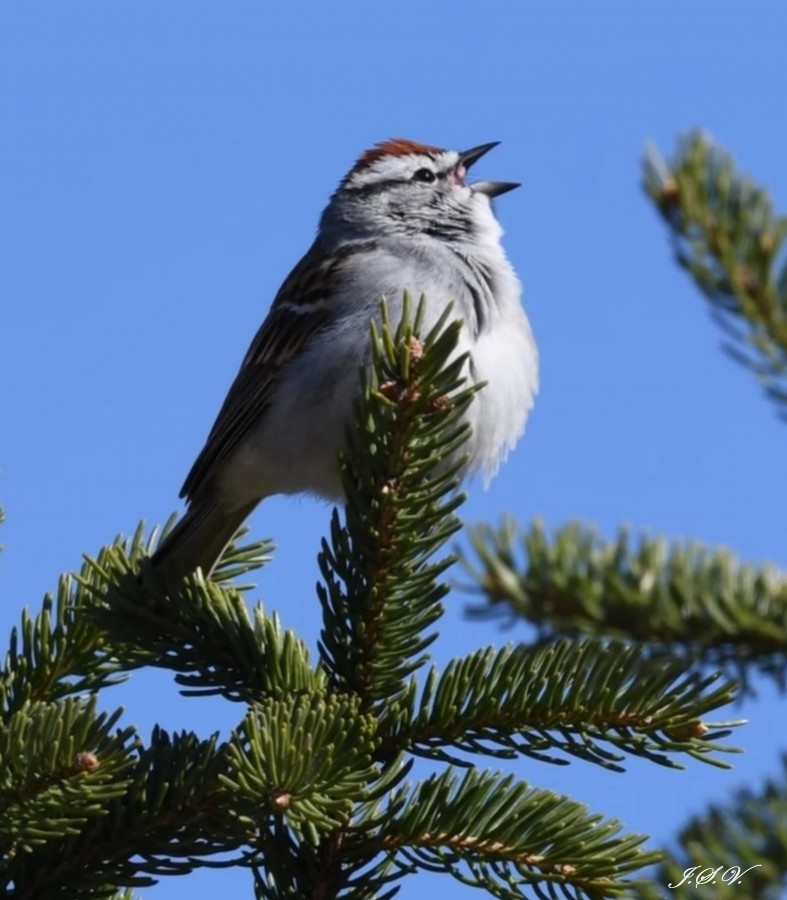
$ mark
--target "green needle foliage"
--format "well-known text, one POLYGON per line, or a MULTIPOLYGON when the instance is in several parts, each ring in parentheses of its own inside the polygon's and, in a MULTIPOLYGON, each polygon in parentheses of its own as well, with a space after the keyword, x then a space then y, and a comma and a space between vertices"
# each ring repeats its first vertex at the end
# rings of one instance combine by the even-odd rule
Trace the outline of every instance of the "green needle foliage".
POLYGON ((470 611, 481 618, 498 615, 521 616, 536 625, 542 640, 557 634, 603 635, 641 643, 656 651, 660 647, 710 665, 734 665, 743 679, 752 668, 770 676, 784 689, 787 651, 787 583, 782 572, 770 566, 753 567, 740 564, 728 550, 712 551, 697 544, 668 546, 665 540, 643 537, 635 543, 624 529, 614 541, 605 541, 593 530, 573 523, 558 530, 551 539, 538 521, 522 536, 513 520, 506 520, 496 529, 482 524, 470 531, 474 557, 465 556, 464 563, 474 582, 473 589, 482 593, 487 602, 470 611))
MULTIPOLYGON (((581 684, 572 687, 579 702, 566 695, 557 709, 590 712, 582 733, 588 759, 605 764, 604 744, 621 749, 620 741, 637 743, 633 750, 662 763, 657 747, 673 747, 675 739, 703 732, 709 723, 668 721, 679 710, 683 693, 691 704, 697 688, 683 680, 686 665, 701 673, 720 666, 733 672, 751 690, 755 677, 772 679, 783 692, 787 683, 787 578, 773 566, 744 566, 728 551, 646 537, 634 541, 625 529, 611 542, 575 522, 548 534, 538 521, 525 532, 509 519, 496 528, 484 524, 471 531, 472 550, 463 554, 463 563, 473 582, 470 589, 484 598, 469 613, 477 618, 523 618, 535 628, 538 649, 526 648, 525 657, 570 646, 573 654, 623 653, 638 648, 643 654, 625 677, 626 666, 588 673, 587 698, 581 684), (628 685, 634 695, 626 727, 617 732, 614 717, 604 719, 605 687, 614 688, 622 702, 628 685), (668 692, 673 709, 640 692, 639 678, 666 687, 672 677, 679 685, 668 692), (639 730, 641 722, 663 725, 645 737, 639 730)), ((787 218, 775 215, 768 193, 738 172, 731 156, 698 131, 682 139, 669 162, 651 147, 643 164, 644 189, 668 227, 677 262, 690 274, 728 338, 725 350, 755 373, 787 419, 787 258, 785 254, 787 218)), ((690 823, 679 836, 680 851, 668 857, 651 883, 640 883, 631 895, 654 900, 665 896, 666 885, 676 898, 698 896, 703 889, 719 897, 780 897, 787 878, 784 825, 787 820, 787 783, 783 777, 767 782, 760 792, 740 792, 731 802, 690 823)), ((484 702, 493 718, 496 698, 476 696, 461 683, 461 663, 445 688, 445 701, 438 703, 440 681, 431 679, 432 707, 410 715, 421 728, 452 703, 470 730, 484 702)), ((526 710, 533 716, 521 733, 528 750, 506 747, 496 735, 495 749, 521 753, 540 750, 531 737, 541 714, 549 715, 549 692, 560 691, 561 677, 544 677, 545 689, 526 710)), ((440 752, 444 746, 427 733, 421 741, 428 752, 440 752)), ((492 669, 494 656, 467 660, 464 665, 492 669)), ((471 752, 476 744, 465 735, 449 745, 471 752)), ((515 653, 499 662, 503 669, 516 670, 515 653)), ((574 733, 562 752, 577 756, 574 733)), ((561 663, 564 676, 576 660, 573 655, 561 663)))
MULTIPOLYGON (((406 746, 409 751, 433 759, 467 765, 466 758, 448 753, 448 748, 509 759, 526 756, 545 762, 567 764, 556 752, 590 761, 614 771, 625 771, 619 764, 625 757, 611 748, 665 765, 682 767, 666 754, 675 750, 716 765, 727 765, 709 754, 730 749, 712 742, 710 729, 725 729, 736 723, 704 723, 700 717, 705 711, 729 702, 733 695, 729 682, 706 693, 718 676, 686 677, 685 666, 670 660, 645 658, 639 648, 596 641, 564 641, 544 647, 510 646, 498 651, 491 647, 450 663, 443 674, 432 668, 419 700, 406 710, 396 709, 393 745, 406 746), (703 735, 701 745, 692 739, 703 735)), ((713 735, 717 740, 726 731, 713 735)))
POLYGON ((532 788, 512 776, 473 768, 460 775, 450 769, 420 782, 414 789, 403 788, 393 799, 399 815, 383 828, 380 836, 387 847, 399 850, 402 858, 414 867, 438 872, 449 871, 457 880, 504 898, 522 896, 521 889, 534 884, 534 872, 545 887, 571 884, 573 890, 592 896, 616 896, 619 889, 606 884, 610 872, 605 861, 613 847, 619 856, 618 874, 627 874, 639 865, 639 836, 618 837, 619 823, 588 815, 583 805, 549 791, 532 788), (474 811, 472 823, 467 811, 474 811))
POLYGON ((667 224, 678 263, 687 270, 710 303, 712 311, 729 338, 725 346, 729 353, 753 371, 764 384, 768 395, 778 404, 782 416, 787 415, 787 261, 784 254, 787 218, 775 215, 768 192, 737 172, 733 158, 701 132, 693 132, 683 138, 673 159, 666 163, 655 148, 650 148, 643 161, 644 189, 667 224))
MULTIPOLYGON (((140 528, 128 547, 120 540, 101 551, 95 561, 89 559, 78 581, 88 597, 84 608, 89 610, 89 620, 102 626, 121 647, 126 663, 136 666, 147 664, 174 670, 185 694, 220 694, 231 700, 249 702, 272 691, 316 689, 322 682, 321 675, 312 670, 306 645, 290 632, 283 631, 276 617, 267 617, 259 604, 251 616, 240 589, 224 586, 221 569, 218 580, 207 580, 198 573, 174 587, 160 583, 146 563, 151 541, 145 542, 140 528)), ((233 565, 244 572, 268 559, 269 543, 256 543, 241 549, 230 548, 233 565)))
POLYGON ((318 846, 323 838, 342 827, 352 814, 354 798, 364 793, 367 785, 377 779, 379 773, 373 762, 376 740, 375 719, 361 712, 359 698, 338 694, 328 694, 264 700, 253 706, 230 741, 227 755, 230 771, 223 781, 239 798, 232 814, 246 817, 245 824, 253 830, 261 810, 268 809, 282 817, 296 839, 318 846))
MULTIPOLYGON (((652 147, 643 162, 644 188, 668 227, 677 259, 709 301, 712 313, 729 338, 724 349, 757 376, 783 419, 787 418, 787 260, 785 253, 787 218, 775 214, 768 192, 738 172, 732 156, 697 131, 684 138, 669 163, 652 147)), ((715 808, 687 825, 679 836, 681 852, 664 864, 661 873, 662 883, 683 884, 675 896, 692 896, 698 887, 712 882, 714 896, 727 897, 746 895, 776 900, 787 882, 787 856, 784 824, 787 820, 787 778, 768 780, 760 792, 742 791, 723 808, 715 808), (747 874, 740 881, 731 861, 747 874), (682 876, 689 871, 688 887, 682 876)), ((787 656, 784 573, 741 570, 736 590, 718 604, 720 632, 726 631, 727 648, 743 672, 755 667, 776 679, 784 691, 787 656)))
POLYGON ((271 545, 234 546, 210 580, 198 572, 176 584, 162 582, 147 562, 158 538, 140 528, 130 540, 119 539, 60 582, 58 593, 13 634, 0 681, 4 725, 0 745, 0 893, 16 899, 114 897, 205 865, 246 867, 259 900, 394 897, 406 875, 437 871, 501 899, 630 897, 636 873, 659 856, 642 849, 643 838, 573 800, 519 780, 513 773, 482 768, 491 760, 586 761, 620 772, 628 755, 676 767, 687 756, 720 766, 726 725, 705 720, 734 696, 735 684, 694 671, 688 663, 650 657, 644 647, 596 639, 481 649, 440 669, 430 664, 429 647, 437 638, 452 556, 443 549, 457 529, 465 411, 474 396, 462 379, 466 361, 457 351, 461 326, 448 312, 433 330, 423 333, 424 299, 413 312, 407 300, 401 322, 391 323, 383 306, 380 327, 373 330, 374 370, 365 374, 342 468, 347 498, 345 513, 335 512, 318 560, 323 579, 313 605, 323 624, 315 661, 305 643, 257 605, 251 609, 233 579, 265 564, 271 545), (193 702, 210 693, 237 705, 237 725, 223 738, 155 729, 148 739, 120 725, 121 711, 100 711, 97 697, 141 665, 169 670, 193 702))
POLYGON ((383 334, 373 329, 374 369, 357 411, 358 428, 351 432, 343 473, 347 499, 345 528, 335 512, 331 524, 331 542, 325 541, 318 561, 326 584, 318 588, 325 621, 320 645, 321 659, 334 689, 352 692, 362 697, 365 705, 383 708, 404 692, 407 677, 427 661, 426 649, 438 635, 430 628, 442 614, 441 600, 449 588, 437 580, 453 559, 429 560, 462 525, 453 513, 464 499, 456 494, 462 457, 445 465, 442 461, 459 451, 470 430, 462 418, 475 390, 463 388, 461 372, 467 362, 467 354, 452 358, 462 322, 449 323, 450 307, 422 342, 418 337, 425 305, 420 305, 413 324, 405 317, 394 331, 383 309, 383 334))

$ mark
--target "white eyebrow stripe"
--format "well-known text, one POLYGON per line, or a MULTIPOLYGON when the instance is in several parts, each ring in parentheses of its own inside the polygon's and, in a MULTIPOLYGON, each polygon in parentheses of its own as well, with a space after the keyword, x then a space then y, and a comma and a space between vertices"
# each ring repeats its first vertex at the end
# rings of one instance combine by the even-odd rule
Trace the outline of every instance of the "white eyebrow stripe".
POLYGON ((394 156, 384 156, 360 170, 356 170, 352 175, 350 181, 354 186, 362 186, 379 182, 395 180, 407 180, 420 168, 427 167, 432 168, 436 173, 448 170, 457 164, 459 160, 459 154, 454 151, 446 151, 433 156, 422 154, 405 154, 394 156))

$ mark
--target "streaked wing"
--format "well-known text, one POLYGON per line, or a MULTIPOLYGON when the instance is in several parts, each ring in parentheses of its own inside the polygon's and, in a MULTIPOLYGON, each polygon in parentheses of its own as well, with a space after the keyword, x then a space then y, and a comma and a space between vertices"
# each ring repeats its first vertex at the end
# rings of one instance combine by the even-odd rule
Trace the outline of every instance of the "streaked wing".
POLYGON ((331 299, 336 280, 348 253, 326 255, 316 242, 296 266, 282 285, 268 315, 254 338, 238 373, 221 408, 204 447, 186 478, 180 496, 190 499, 211 481, 223 463, 256 428, 266 412, 279 371, 291 359, 296 356, 307 340, 332 318, 331 299))

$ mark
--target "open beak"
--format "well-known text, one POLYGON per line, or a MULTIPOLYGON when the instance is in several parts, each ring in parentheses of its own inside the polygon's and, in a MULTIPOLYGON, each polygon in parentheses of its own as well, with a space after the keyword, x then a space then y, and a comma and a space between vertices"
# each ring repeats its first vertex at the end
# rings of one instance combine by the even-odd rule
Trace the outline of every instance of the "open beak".
MULTIPOLYGON (((498 196, 519 187, 520 183, 506 182, 480 181, 468 185, 473 191, 484 194, 491 198, 498 196)), ((459 164, 468 170, 483 156, 499 144, 499 142, 490 142, 459 153, 459 164)))

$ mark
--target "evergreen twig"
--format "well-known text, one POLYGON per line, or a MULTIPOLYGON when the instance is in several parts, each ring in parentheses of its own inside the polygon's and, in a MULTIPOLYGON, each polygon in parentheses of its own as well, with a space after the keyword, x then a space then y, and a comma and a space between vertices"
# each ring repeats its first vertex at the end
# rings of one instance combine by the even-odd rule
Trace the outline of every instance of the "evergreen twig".
POLYGON ((450 306, 429 334, 419 338, 426 306, 423 297, 411 322, 407 296, 402 320, 395 329, 388 321, 384 306, 382 333, 373 328, 374 370, 364 388, 342 467, 347 498, 345 527, 335 512, 331 524, 331 541, 323 540, 319 563, 326 585, 318 587, 324 618, 320 647, 322 663, 334 688, 358 694, 370 705, 388 705, 404 690, 406 678, 428 660, 425 651, 437 635, 429 630, 442 614, 441 600, 449 588, 437 580, 453 558, 431 563, 430 558, 461 525, 454 513, 465 497, 456 494, 462 457, 452 460, 469 434, 462 417, 475 391, 463 386, 466 355, 455 355, 461 322, 449 322, 450 306))
POLYGON ((711 551, 696 544, 667 546, 665 540, 642 537, 635 544, 624 529, 614 541, 604 541, 591 529, 574 524, 559 528, 551 539, 538 521, 522 535, 515 524, 507 519, 497 528, 478 526, 470 532, 475 559, 465 554, 463 561, 475 583, 471 589, 482 593, 487 602, 469 610, 476 617, 503 615, 523 617, 535 625, 542 640, 557 635, 600 635, 647 644, 653 653, 664 647, 688 660, 732 667, 744 681, 750 668, 765 673, 784 689, 787 654, 787 579, 774 567, 743 566, 726 550, 711 551))
POLYGON ((365 379, 343 467, 347 501, 344 523, 337 512, 320 555, 323 624, 317 666, 311 665, 305 644, 257 607, 250 616, 242 591, 228 580, 264 562, 268 545, 232 548, 211 580, 197 574, 174 585, 159 582, 146 560, 157 539, 140 527, 130 541, 118 539, 61 586, 56 624, 50 622, 51 602, 16 635, 0 678, 6 726, 0 749, 7 781, 0 781, 0 888, 15 899, 104 897, 202 866, 248 865, 259 900, 393 897, 402 876, 417 870, 441 871, 501 898, 622 896, 634 871, 655 858, 633 837, 572 801, 472 765, 477 755, 549 757, 554 750, 615 768, 621 751, 665 762, 681 754, 705 758, 721 748, 703 715, 730 699, 730 689, 645 659, 635 650, 599 644, 481 651, 428 675, 422 691, 415 676, 426 663, 447 588, 441 580, 452 558, 432 559, 459 526, 457 488, 467 427, 463 415, 474 392, 462 384, 465 359, 457 353, 460 324, 446 315, 428 335, 421 334, 424 300, 411 318, 408 303, 396 328, 383 312, 381 329, 373 333, 374 373, 365 379), (245 705, 247 711, 225 742, 188 733, 171 736, 158 727, 145 745, 131 729, 117 730, 118 714, 99 714, 91 695, 142 664, 170 669, 188 694, 216 693, 245 705), (413 765, 418 754, 439 762, 457 759, 466 769, 421 778, 413 765), (25 766, 19 758, 32 748, 37 752, 25 766))
POLYGON ((787 234, 787 218, 774 214, 769 194, 737 171, 732 157, 702 133, 694 131, 683 137, 673 158, 667 163, 653 146, 648 148, 643 164, 643 187, 669 228, 677 262, 688 272, 711 305, 712 313, 727 336, 724 347, 731 356, 752 371, 765 386, 767 394, 777 403, 782 417, 787 417, 787 269, 784 251, 787 234))
POLYGON ((622 771, 622 752, 643 757, 668 767, 683 767, 669 755, 679 752, 722 767, 729 765, 711 754, 732 749, 717 743, 737 722, 716 723, 703 721, 704 712, 729 703, 735 695, 735 683, 724 683, 711 692, 707 690, 719 676, 686 675, 685 666, 668 659, 649 659, 641 648, 592 640, 582 642, 563 640, 543 647, 509 646, 499 651, 489 648, 452 661, 442 674, 432 668, 417 704, 413 690, 410 708, 393 707, 391 716, 395 731, 387 744, 434 759, 468 766, 467 756, 458 756, 449 750, 511 759, 524 756, 551 763, 567 764, 556 752, 592 762, 614 771, 622 771))

